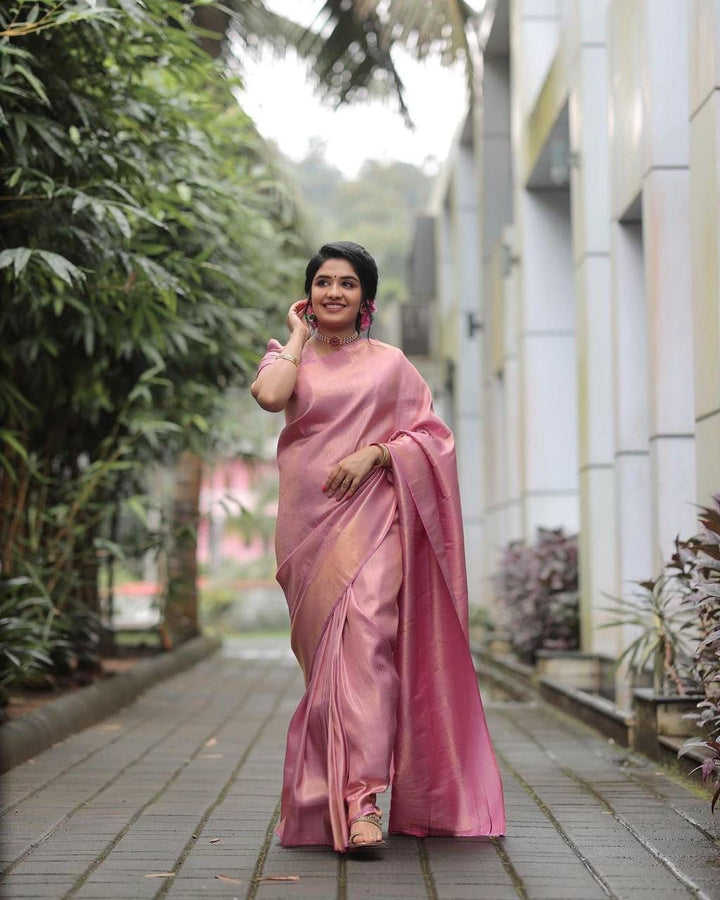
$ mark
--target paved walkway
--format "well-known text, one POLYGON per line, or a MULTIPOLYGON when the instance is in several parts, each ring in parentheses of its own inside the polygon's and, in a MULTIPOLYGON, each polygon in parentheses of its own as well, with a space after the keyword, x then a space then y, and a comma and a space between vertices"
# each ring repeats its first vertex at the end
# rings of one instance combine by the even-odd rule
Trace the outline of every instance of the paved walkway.
POLYGON ((708 803, 643 759, 613 746, 602 737, 539 704, 486 700, 488 717, 503 769, 509 820, 508 836, 500 840, 391 837, 380 858, 371 861, 347 860, 326 849, 282 849, 274 838, 286 725, 302 690, 298 670, 285 649, 274 643, 239 645, 156 687, 118 715, 71 738, 1 778, 3 816, 2 867, 7 874, 0 887, 2 897, 93 900, 232 898, 313 898, 403 898, 508 900, 522 898, 557 900, 720 898, 720 816, 711 817, 708 803), (294 881, 268 880, 293 875, 294 881))

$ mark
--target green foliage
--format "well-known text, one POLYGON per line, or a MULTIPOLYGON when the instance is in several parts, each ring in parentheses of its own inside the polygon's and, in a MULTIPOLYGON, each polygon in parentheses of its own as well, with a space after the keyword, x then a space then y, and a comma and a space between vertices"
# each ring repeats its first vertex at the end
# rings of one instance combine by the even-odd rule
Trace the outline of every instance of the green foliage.
POLYGON ((13 578, 0 581, 0 697, 4 698, 5 686, 27 677, 52 665, 52 651, 57 648, 58 642, 53 630, 54 610, 45 597, 33 596, 27 589, 30 585, 30 578, 13 578))
POLYGON ((310 59, 319 89, 332 101, 339 103, 366 98, 369 94, 381 92, 395 95, 406 120, 410 118, 404 99, 404 88, 393 59, 393 50, 400 45, 415 58, 422 59, 431 54, 439 55, 444 63, 465 62, 468 80, 471 84, 477 39, 474 11, 464 0, 393 0, 392 4, 379 0, 325 0, 314 24, 307 32, 298 47, 299 51, 310 59))
POLYGON ((418 168, 408 163, 367 161, 355 180, 345 180, 339 171, 325 162, 323 142, 315 140, 304 160, 292 165, 309 207, 317 246, 329 240, 352 239, 367 247, 377 260, 381 276, 379 295, 383 301, 403 299, 405 295, 406 262, 409 251, 414 218, 426 205, 431 180, 418 168))
POLYGON ((232 93, 238 86, 199 48, 186 4, 172 0, 119 0, 100 7, 91 2, 18 3, 0 9, 0 176, 4 203, 0 215, 0 473, 0 536, 3 577, 18 585, 17 603, 39 589, 51 609, 83 622, 84 610, 97 608, 98 553, 115 553, 112 519, 118 502, 139 503, 145 465, 155 460, 170 461, 186 448, 200 453, 214 441, 211 426, 224 390, 248 381, 257 363, 257 352, 298 276, 306 253, 294 196, 232 93))
POLYGON ((713 783, 715 790, 711 804, 713 813, 720 798, 720 493, 715 493, 711 507, 700 507, 701 531, 687 540, 675 539, 675 551, 657 579, 641 583, 642 593, 635 599, 622 600, 616 605, 617 618, 608 625, 631 624, 639 633, 622 654, 637 671, 651 663, 654 671, 653 687, 657 694, 669 693, 672 689, 681 694, 691 691, 698 696, 697 712, 687 717, 696 720, 703 737, 689 739, 680 751, 681 756, 693 747, 703 753, 702 776, 713 783))
POLYGON ((94 666, 98 659, 99 623, 96 616, 88 610, 74 607, 61 611, 54 606, 42 586, 28 577, 0 579, 0 703, 6 699, 8 687, 16 682, 47 685, 50 672, 64 674, 83 668, 94 666))
POLYGON ((638 583, 641 590, 626 598, 614 598, 614 604, 608 608, 612 618, 600 627, 630 626, 636 635, 617 660, 616 666, 626 662, 630 671, 638 674, 652 667, 653 677, 653 690, 658 696, 687 693, 693 687, 690 669, 693 644, 697 637, 697 623, 684 606, 684 590, 682 584, 673 576, 666 574, 655 579, 638 583))

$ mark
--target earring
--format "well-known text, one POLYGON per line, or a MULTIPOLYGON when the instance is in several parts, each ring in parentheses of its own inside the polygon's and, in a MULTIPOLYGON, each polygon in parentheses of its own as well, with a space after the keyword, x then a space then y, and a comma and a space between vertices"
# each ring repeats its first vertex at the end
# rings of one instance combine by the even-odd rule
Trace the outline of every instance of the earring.
POLYGON ((316 330, 317 328, 318 320, 316 315, 313 310, 313 309, 311 304, 309 300, 304 311, 304 317, 312 329, 316 330))

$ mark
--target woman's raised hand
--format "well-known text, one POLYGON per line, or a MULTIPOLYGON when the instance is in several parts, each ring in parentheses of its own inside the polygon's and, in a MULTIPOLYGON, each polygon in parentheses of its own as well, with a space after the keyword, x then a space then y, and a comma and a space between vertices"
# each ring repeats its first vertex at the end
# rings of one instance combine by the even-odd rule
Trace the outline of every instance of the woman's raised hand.
POLYGON ((302 317, 308 303, 307 299, 303 299, 292 304, 288 312, 287 319, 287 325, 291 335, 296 332, 300 332, 301 336, 307 340, 311 335, 310 330, 302 317))
POLYGON ((382 451, 376 444, 363 448, 344 458, 331 469, 323 487, 327 496, 338 501, 353 495, 365 481, 382 455, 382 451))

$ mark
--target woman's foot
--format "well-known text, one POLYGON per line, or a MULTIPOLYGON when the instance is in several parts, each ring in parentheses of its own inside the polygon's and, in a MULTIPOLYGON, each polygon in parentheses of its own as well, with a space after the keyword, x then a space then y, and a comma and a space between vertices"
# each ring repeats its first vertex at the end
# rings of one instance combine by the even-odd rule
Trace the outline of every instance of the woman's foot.
POLYGON ((376 846, 384 844, 383 835, 381 825, 381 817, 375 814, 368 814, 355 819, 350 825, 350 845, 348 849, 351 850, 363 847, 376 846))

